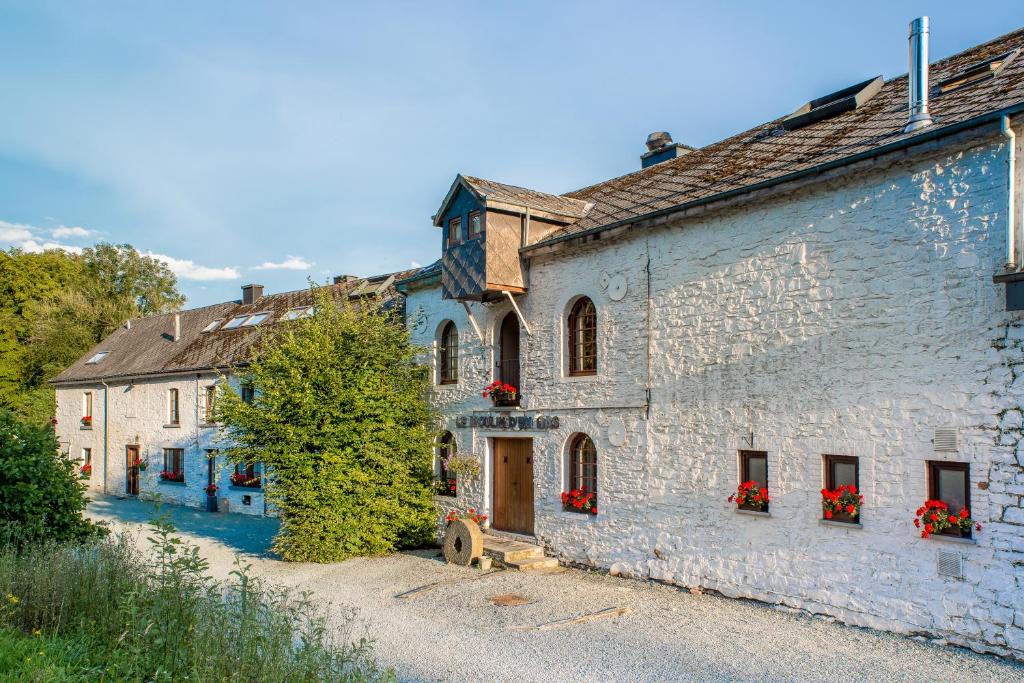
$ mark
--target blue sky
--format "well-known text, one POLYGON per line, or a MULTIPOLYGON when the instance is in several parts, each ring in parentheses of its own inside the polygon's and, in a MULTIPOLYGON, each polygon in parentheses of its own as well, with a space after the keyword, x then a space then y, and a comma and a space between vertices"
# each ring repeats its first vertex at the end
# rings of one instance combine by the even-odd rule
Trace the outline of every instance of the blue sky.
POLYGON ((406 3, 278 2, 0 2, 0 247, 83 246, 99 240, 128 243, 169 260, 192 306, 237 298, 243 282, 262 282, 271 292, 296 289, 341 273, 362 275, 403 269, 437 259, 441 238, 429 220, 458 172, 559 193, 635 170, 648 132, 668 129, 679 142, 702 146, 788 112, 806 101, 877 74, 891 77, 906 71, 906 25, 914 16, 930 15, 933 60, 1024 26, 1024 2, 664 3, 624 2, 406 3))

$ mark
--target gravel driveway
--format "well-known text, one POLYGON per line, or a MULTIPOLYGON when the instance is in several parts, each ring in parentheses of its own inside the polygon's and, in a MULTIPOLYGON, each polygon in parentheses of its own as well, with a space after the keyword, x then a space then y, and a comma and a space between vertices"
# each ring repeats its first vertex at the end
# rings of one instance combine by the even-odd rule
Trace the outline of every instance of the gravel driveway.
MULTIPOLYGON (((925 682, 1024 681, 1024 666, 968 651, 834 623, 757 604, 709 595, 693 595, 666 586, 575 570, 539 575, 500 571, 488 574, 443 563, 434 551, 419 551, 325 565, 283 563, 265 551, 276 528, 274 520, 208 513, 167 506, 182 535, 199 546, 217 576, 226 576, 239 553, 258 571, 279 584, 311 591, 335 608, 356 610, 358 625, 352 634, 372 637, 378 662, 395 670, 403 681, 797 681, 872 681, 925 682), (537 629, 541 625, 614 607, 629 608, 624 616, 537 629), (492 606, 487 597, 514 593, 530 601, 520 606, 492 606), (395 596, 424 586, 428 587, 401 598, 395 596)), ((90 503, 88 515, 135 528, 152 516, 151 503, 103 497, 90 503)))

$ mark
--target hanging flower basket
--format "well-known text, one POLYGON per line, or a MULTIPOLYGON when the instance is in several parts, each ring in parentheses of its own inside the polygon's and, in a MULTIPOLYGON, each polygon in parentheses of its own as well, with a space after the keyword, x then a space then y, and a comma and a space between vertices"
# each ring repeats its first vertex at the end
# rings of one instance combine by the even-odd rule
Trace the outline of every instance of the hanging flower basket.
POLYGON ((136 468, 140 471, 145 471, 148 467, 148 461, 143 460, 140 458, 136 458, 134 462, 133 462, 131 466, 136 468))
POLYGON ((449 478, 445 479, 439 479, 434 482, 435 490, 435 495, 452 497, 456 496, 457 490, 457 480, 454 478, 449 478))
POLYGON ((494 406, 500 406, 514 403, 517 399, 518 391, 516 387, 509 384, 496 380, 483 389, 482 394, 483 397, 490 397, 494 406))
POLYGON ((736 492, 728 497, 728 502, 737 504, 737 508, 754 511, 764 511, 767 507, 770 501, 767 487, 761 488, 753 481, 747 481, 739 484, 736 492))
POLYGON ((927 538, 933 534, 939 534, 970 537, 972 530, 981 531, 982 525, 970 518, 969 510, 963 508, 959 512, 951 513, 948 505, 940 500, 928 500, 916 510, 914 525, 921 531, 921 538, 927 538))
POLYGON ((563 510, 572 512, 587 513, 594 515, 598 514, 596 498, 595 493, 582 490, 571 490, 561 494, 561 499, 563 506, 563 510))
POLYGON ((845 485, 833 490, 821 489, 822 498, 823 518, 827 520, 855 523, 859 518, 859 513, 863 503, 863 496, 858 493, 855 485, 845 485))

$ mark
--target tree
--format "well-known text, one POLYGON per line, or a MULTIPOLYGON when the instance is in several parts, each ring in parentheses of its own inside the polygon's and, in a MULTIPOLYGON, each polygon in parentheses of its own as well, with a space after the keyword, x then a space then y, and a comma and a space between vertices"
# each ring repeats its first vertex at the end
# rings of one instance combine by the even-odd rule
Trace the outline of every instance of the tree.
POLYGON ((423 543, 432 536, 435 523, 431 490, 435 414, 426 401, 429 387, 426 369, 416 363, 417 348, 411 346, 405 326, 392 316, 365 305, 359 308, 335 301, 323 290, 314 289, 315 315, 288 324, 261 343, 249 368, 235 372, 255 389, 255 399, 248 404, 223 381, 224 392, 216 408, 229 444, 223 451, 234 463, 262 463, 270 471, 264 479, 266 500, 278 510, 282 522, 273 548, 289 561, 331 562, 357 555, 378 554, 423 543))
POLYGON ((57 249, 36 254, 12 250, 0 253, 0 406, 13 410, 20 417, 36 424, 52 419, 54 406, 53 392, 46 383, 128 319, 176 310, 184 303, 184 297, 178 292, 176 278, 165 264, 151 257, 141 255, 132 246, 101 243, 77 256, 57 249))
POLYGON ((45 541, 80 541, 101 533, 101 528, 81 515, 87 503, 76 464, 65 454, 58 453, 59 446, 52 429, 47 426, 29 425, 19 421, 9 411, 0 410, 0 523, 0 544, 12 544, 18 546, 45 541))

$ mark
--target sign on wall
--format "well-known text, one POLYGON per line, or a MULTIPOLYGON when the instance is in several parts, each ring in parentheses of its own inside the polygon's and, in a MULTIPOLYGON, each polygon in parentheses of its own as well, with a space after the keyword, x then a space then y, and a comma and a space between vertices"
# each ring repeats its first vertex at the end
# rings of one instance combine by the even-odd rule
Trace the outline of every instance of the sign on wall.
POLYGON ((496 415, 472 415, 468 416, 457 416, 455 422, 456 428, 483 428, 513 430, 540 430, 557 429, 561 426, 558 416, 547 417, 543 416, 535 418, 532 416, 496 415))

